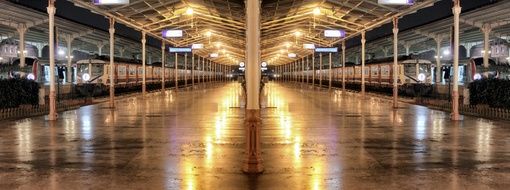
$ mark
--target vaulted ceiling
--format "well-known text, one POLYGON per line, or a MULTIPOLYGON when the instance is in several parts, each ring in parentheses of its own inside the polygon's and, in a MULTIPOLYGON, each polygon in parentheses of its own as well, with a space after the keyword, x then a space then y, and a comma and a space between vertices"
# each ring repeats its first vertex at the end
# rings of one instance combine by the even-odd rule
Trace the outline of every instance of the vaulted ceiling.
MULTIPOLYGON (((332 46, 338 44, 342 39, 327 38, 322 34, 325 29, 340 29, 345 30, 348 38, 356 36, 362 31, 390 22, 392 17, 411 13, 417 10, 431 5, 438 0, 415 0, 414 6, 395 6, 379 5, 376 0, 263 0, 261 7, 261 37, 262 59, 276 65, 290 62, 294 60, 287 57, 287 53, 296 53, 300 58, 311 53, 303 48, 303 43, 312 43, 318 46, 332 46)), ((213 52, 221 55, 214 61, 230 64, 236 64, 244 59, 245 39, 245 11, 244 0, 130 0, 130 5, 104 6, 93 5, 90 0, 69 0, 77 5, 106 16, 115 17, 117 21, 139 30, 144 30, 147 34, 161 39, 162 31, 166 29, 180 29, 184 30, 184 37, 177 39, 164 39, 173 46, 189 46, 194 43, 202 43, 206 47, 195 53, 206 56, 213 52)))

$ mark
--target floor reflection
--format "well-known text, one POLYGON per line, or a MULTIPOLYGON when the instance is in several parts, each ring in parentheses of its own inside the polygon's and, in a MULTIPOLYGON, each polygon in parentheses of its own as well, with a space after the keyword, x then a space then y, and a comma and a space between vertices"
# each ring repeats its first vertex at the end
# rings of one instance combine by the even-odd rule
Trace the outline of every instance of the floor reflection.
POLYGON ((25 120, 5 122, 0 131, 0 189, 60 189, 72 187, 78 189, 411 189, 418 187, 428 189, 462 189, 467 184, 474 189, 503 189, 508 186, 508 163, 510 159, 508 137, 510 123, 501 121, 492 121, 469 117, 461 122, 450 122, 447 113, 402 103, 397 110, 392 109, 391 100, 368 96, 364 98, 354 93, 331 92, 317 90, 305 85, 294 83, 267 83, 263 92, 262 107, 263 126, 261 134, 265 173, 256 177, 242 174, 241 170, 244 159, 245 135, 243 123, 245 97, 239 83, 210 83, 193 91, 185 89, 160 93, 149 93, 146 97, 136 96, 119 100, 115 110, 108 109, 106 104, 87 106, 77 110, 61 113, 59 121, 49 122, 40 117, 25 120))

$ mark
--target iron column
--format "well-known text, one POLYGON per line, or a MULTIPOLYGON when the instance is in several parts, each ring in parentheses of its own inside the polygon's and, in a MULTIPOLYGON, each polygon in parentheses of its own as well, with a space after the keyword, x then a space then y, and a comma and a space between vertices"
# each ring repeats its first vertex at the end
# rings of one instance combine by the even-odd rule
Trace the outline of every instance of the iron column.
POLYGON ((243 171, 247 173, 259 173, 263 171, 263 167, 262 162, 260 146, 260 129, 261 125, 259 101, 260 79, 260 8, 261 0, 246 0, 246 58, 247 62, 246 67, 246 87, 247 103, 245 120, 246 134, 246 150, 245 152, 246 156, 243 171))

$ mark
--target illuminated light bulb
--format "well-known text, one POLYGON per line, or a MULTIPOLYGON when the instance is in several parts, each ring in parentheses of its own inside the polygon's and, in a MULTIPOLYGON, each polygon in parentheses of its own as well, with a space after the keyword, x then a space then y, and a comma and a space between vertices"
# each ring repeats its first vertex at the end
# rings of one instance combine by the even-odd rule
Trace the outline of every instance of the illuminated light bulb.
POLYGON ((204 34, 208 37, 210 37, 212 34, 212 32, 210 31, 208 31, 204 34))
POLYGON ((299 31, 297 31, 293 34, 297 37, 298 37, 302 35, 303 34, 299 31))
POLYGON ((185 15, 193 15, 194 11, 191 7, 188 7, 185 13, 187 14, 185 15))
POLYGON ((321 11, 319 7, 317 7, 313 9, 313 14, 316 15, 320 15, 321 13, 321 11))

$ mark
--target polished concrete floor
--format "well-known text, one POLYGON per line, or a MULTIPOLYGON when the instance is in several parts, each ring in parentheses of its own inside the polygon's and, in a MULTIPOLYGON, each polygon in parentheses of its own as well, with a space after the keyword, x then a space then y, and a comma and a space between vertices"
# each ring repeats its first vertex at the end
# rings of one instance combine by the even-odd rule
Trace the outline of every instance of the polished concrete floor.
POLYGON ((78 110, 61 113, 58 122, 49 122, 43 117, 3 122, 0 128, 0 189, 508 189, 510 185, 510 122, 496 121, 467 117, 462 122, 450 122, 447 113, 431 110, 424 107, 404 104, 396 112, 391 107, 391 102, 373 97, 362 98, 355 94, 328 93, 297 84, 268 84, 262 98, 263 111, 262 148, 265 170, 263 174, 256 176, 245 175, 241 172, 244 148, 243 108, 244 104, 239 85, 235 83, 210 85, 201 90, 149 94, 145 99, 140 96, 119 100, 115 110, 108 109, 106 104, 83 107, 78 110))

